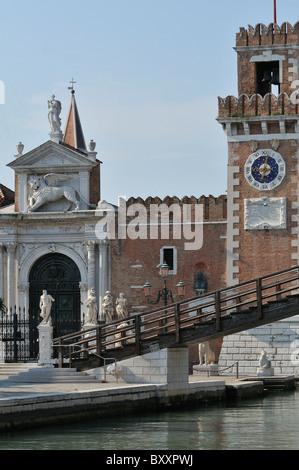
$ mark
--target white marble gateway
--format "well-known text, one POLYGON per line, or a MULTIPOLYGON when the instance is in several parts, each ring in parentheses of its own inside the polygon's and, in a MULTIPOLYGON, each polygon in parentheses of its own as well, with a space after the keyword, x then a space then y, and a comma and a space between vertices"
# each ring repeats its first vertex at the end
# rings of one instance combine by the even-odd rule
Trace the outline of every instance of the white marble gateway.
MULTIPOLYGON (((96 158, 95 145, 87 151, 81 126, 77 129, 79 118, 73 95, 64 135, 61 133, 59 116, 55 114, 54 97, 49 108, 49 119, 51 126, 50 139, 38 147, 23 154, 24 145, 17 145, 18 153, 13 161, 7 165, 15 174, 15 204, 0 211, 0 298, 4 298, 5 304, 11 312, 15 308, 25 310, 27 315, 32 315, 33 296, 37 297, 41 292, 32 293, 30 282, 30 275, 40 261, 44 259, 49 260, 48 272, 53 272, 53 280, 50 287, 51 295, 57 294, 55 301, 61 315, 72 308, 71 302, 75 302, 83 316, 88 317, 85 303, 89 290, 94 289, 100 310, 104 293, 110 288, 109 273, 109 242, 105 239, 99 239, 97 233, 90 227, 95 227, 101 215, 96 209, 98 191, 94 197, 91 186, 100 187, 100 162, 96 158), (75 267, 79 274, 76 278, 76 292, 71 299, 66 287, 59 298, 59 283, 70 283, 70 279, 63 279, 63 268, 57 264, 58 259, 75 267), (91 193, 95 204, 91 204, 91 193), (80 141, 80 147, 75 143, 80 141)), ((42 288, 47 290, 48 286, 42 288)))

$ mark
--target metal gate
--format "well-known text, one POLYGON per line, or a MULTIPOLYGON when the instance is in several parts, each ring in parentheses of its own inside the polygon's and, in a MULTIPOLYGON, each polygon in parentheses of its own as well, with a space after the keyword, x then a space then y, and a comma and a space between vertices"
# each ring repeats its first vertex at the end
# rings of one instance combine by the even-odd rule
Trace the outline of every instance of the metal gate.
MULTIPOLYGON (((8 314, 0 311, 0 363, 37 362, 39 355, 38 324, 35 316, 25 315, 25 310, 8 314)), ((81 330, 83 323, 79 322, 60 321, 53 328, 54 337, 61 336, 70 330, 75 331, 81 330)), ((57 351, 54 351, 54 358, 56 355, 57 351)))
POLYGON ((25 315, 25 311, 21 311, 8 314, 0 311, 0 360, 6 363, 10 363, 36 361, 38 357, 39 350, 38 349, 38 333, 37 326, 29 317, 25 315))

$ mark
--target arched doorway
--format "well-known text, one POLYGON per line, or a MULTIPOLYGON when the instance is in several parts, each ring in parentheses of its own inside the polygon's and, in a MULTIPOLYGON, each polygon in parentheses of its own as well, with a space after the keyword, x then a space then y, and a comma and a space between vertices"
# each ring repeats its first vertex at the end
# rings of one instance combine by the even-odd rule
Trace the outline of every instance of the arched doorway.
POLYGON ((55 300, 52 305, 51 315, 53 328, 53 333, 54 337, 65 335, 81 329, 80 298, 80 288, 79 284, 81 280, 80 272, 77 266, 73 260, 67 256, 57 253, 42 256, 33 266, 30 272, 29 279, 30 288, 29 295, 29 307, 30 315, 34 323, 38 325, 41 321, 39 304, 42 291, 46 290, 55 300))

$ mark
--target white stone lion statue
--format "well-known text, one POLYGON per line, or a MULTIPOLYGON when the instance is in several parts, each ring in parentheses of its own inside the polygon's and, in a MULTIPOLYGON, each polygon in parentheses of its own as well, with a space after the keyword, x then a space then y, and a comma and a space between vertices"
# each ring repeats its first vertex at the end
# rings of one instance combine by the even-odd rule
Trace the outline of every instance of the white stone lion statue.
POLYGON ((50 203, 58 201, 63 198, 69 201, 69 205, 65 212, 69 211, 74 204, 75 206, 75 210, 79 210, 80 199, 84 201, 90 208, 96 208, 96 206, 87 202, 81 195, 79 191, 69 186, 56 186, 60 183, 71 179, 74 177, 60 174, 51 173, 44 176, 39 176, 37 175, 30 177, 29 184, 32 190, 32 194, 29 201, 28 210, 29 212, 33 212, 44 205, 50 203))
POLYGON ((209 345, 209 343, 207 340, 206 342, 200 343, 199 346, 199 364, 201 365, 205 364, 206 365, 213 364, 215 360, 215 356, 209 345))

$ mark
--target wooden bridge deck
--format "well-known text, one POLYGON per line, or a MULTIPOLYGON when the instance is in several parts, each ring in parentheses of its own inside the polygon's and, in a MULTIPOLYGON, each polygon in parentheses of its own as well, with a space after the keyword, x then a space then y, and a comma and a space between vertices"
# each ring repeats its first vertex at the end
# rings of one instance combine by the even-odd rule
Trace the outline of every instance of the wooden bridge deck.
POLYGON ((59 363, 62 367, 63 358, 69 358, 74 359, 88 354, 103 358, 113 358, 120 360, 147 353, 157 347, 161 349, 182 346, 222 337, 299 314, 299 266, 282 271, 201 296, 188 299, 122 320, 115 321, 59 338, 55 338, 54 345, 59 350, 59 363))

